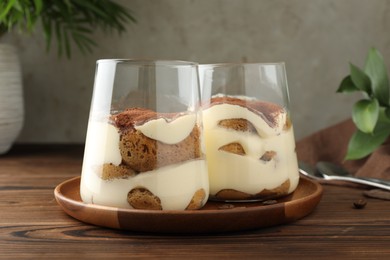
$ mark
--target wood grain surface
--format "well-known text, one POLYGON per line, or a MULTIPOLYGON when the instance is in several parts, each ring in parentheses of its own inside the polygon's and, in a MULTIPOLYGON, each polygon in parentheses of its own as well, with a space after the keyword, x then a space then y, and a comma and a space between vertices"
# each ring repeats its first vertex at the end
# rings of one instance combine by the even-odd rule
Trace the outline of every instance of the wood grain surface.
POLYGON ((361 195, 364 190, 355 188, 325 185, 322 199, 314 212, 302 219, 289 224, 242 232, 195 235, 191 234, 167 235, 116 230, 84 224, 70 217, 59 207, 54 198, 53 191, 58 184, 73 177, 80 175, 82 160, 83 146, 73 145, 17 145, 7 154, 0 157, 0 259, 67 259, 71 257, 95 259, 151 258, 177 258, 198 259, 202 257, 208 259, 223 258, 302 259, 390 259, 390 201, 368 198, 361 195), (353 203, 360 199, 364 199, 368 202, 363 209, 355 209, 353 203))

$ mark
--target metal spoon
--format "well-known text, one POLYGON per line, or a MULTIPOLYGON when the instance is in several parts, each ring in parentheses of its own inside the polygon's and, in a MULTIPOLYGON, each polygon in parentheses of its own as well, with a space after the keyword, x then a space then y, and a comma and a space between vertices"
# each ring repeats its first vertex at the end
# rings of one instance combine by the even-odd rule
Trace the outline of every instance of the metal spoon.
POLYGON ((318 162, 316 166, 317 170, 316 172, 312 167, 302 162, 299 162, 299 167, 302 174, 311 178, 319 180, 323 179, 328 180, 335 180, 352 182, 360 184, 367 185, 386 190, 390 191, 390 183, 386 181, 377 179, 369 178, 354 177, 349 174, 346 170, 338 166, 328 162, 318 162))
POLYGON ((315 180, 322 180, 325 179, 321 176, 317 174, 316 175, 316 170, 311 166, 301 161, 299 161, 298 164, 299 168, 299 172, 305 176, 315 180))
POLYGON ((316 167, 320 175, 321 174, 324 178, 325 179, 330 180, 334 180, 349 181, 357 183, 371 186, 384 189, 386 190, 390 190, 390 182, 384 180, 373 178, 359 177, 355 177, 351 175, 348 171, 341 167, 332 163, 328 162, 321 161, 317 163, 316 167))

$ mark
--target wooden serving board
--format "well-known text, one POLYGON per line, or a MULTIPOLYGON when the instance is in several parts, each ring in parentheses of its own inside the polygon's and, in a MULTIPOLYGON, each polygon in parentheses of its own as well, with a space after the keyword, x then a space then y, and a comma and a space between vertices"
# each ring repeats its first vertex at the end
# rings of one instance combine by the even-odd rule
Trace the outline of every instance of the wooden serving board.
POLYGON ((228 203, 220 202, 208 201, 204 207, 199 210, 183 211, 167 211, 128 209, 117 208, 83 203, 80 198, 80 177, 75 177, 60 184, 56 187, 54 192, 57 202, 67 214, 83 222, 99 226, 117 229, 146 232, 165 233, 205 233, 228 232, 255 229, 288 223, 304 217, 313 211, 321 199, 323 190, 320 184, 314 181, 301 177, 297 189, 290 195, 277 200, 277 203, 269 205, 263 202, 228 203))

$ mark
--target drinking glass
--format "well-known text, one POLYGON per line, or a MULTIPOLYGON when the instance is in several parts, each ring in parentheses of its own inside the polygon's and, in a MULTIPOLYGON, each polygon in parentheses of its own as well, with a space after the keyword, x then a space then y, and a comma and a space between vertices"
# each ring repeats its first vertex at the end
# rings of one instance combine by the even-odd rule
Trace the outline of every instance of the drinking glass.
POLYGON ((209 173, 210 199, 225 201, 254 201, 278 198, 289 194, 295 190, 299 181, 299 175, 292 121, 289 109, 289 96, 284 63, 233 63, 231 64, 209 64, 199 65, 202 93, 203 118, 206 152, 209 173))
POLYGON ((95 80, 87 133, 80 188, 81 197, 84 202, 115 207, 151 210, 186 210, 199 209, 206 203, 209 191, 206 161, 202 147, 202 126, 199 95, 198 72, 196 63, 180 61, 110 59, 97 61, 95 80))

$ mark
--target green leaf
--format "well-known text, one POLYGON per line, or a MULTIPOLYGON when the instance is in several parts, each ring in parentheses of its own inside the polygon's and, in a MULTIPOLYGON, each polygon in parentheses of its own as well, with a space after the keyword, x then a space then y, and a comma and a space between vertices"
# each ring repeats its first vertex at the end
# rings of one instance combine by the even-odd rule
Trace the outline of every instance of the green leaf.
POLYGON ((0 20, 3 20, 6 16, 13 6, 15 4, 16 0, 10 0, 7 5, 4 9, 0 14, 0 20))
POLYGON ((72 31, 76 33, 83 34, 92 34, 93 32, 94 31, 90 28, 84 27, 77 25, 73 27, 72 26, 72 31))
POLYGON ((364 91, 370 95, 371 93, 371 83, 370 79, 363 70, 351 63, 350 64, 350 74, 352 81, 357 88, 363 91, 364 91))
POLYGON ((33 23, 33 18, 29 11, 27 10, 23 10, 24 15, 25 17, 26 27, 28 31, 32 31, 33 29, 34 21, 33 23))
POLYGON ((19 0, 15 1, 14 6, 13 6, 17 11, 22 12, 23 12, 23 7, 19 1, 17 1, 19 0))
POLYGON ((371 48, 366 61, 364 70, 371 80, 372 86, 372 90, 374 95, 378 100, 381 105, 390 105, 390 94, 389 81, 387 73, 387 69, 385 65, 382 57, 378 50, 371 48))
POLYGON ((365 99, 359 101, 353 106, 352 117, 353 121, 359 130, 365 133, 369 134, 373 132, 379 116, 379 104, 377 100, 373 99, 369 100, 365 99))
POLYGON ((339 93, 345 93, 357 91, 361 90, 352 82, 351 76, 346 76, 342 81, 337 91, 339 93))
POLYGON ((42 0, 34 0, 35 10, 36 15, 39 15, 40 14, 42 10, 43 4, 42 0))
POLYGON ((52 24, 50 20, 45 17, 42 17, 41 20, 42 25, 44 34, 46 41, 46 51, 48 51, 50 50, 52 35, 52 24))
POLYGON ((62 42, 62 36, 61 25, 58 21, 55 25, 55 30, 57 42, 58 48, 58 56, 61 56, 62 54, 63 47, 62 42))
POLYGON ((103 18, 103 17, 107 17, 108 14, 102 10, 101 11, 98 7, 97 9, 97 3, 95 3, 90 1, 78 0, 78 1, 76 0, 77 4, 84 7, 87 10, 89 10, 93 12, 97 15, 103 18))
POLYGON ((390 135, 390 118, 387 119, 385 109, 380 109, 378 120, 377 124, 373 133, 374 134, 370 134, 364 133, 359 130, 357 130, 351 138, 349 142, 347 153, 345 160, 355 160, 360 159, 370 154, 378 148, 390 135))
POLYGON ((380 108, 380 110, 377 124, 375 130, 375 131, 379 132, 377 131, 389 130, 390 128, 390 119, 388 116, 387 118, 387 113, 386 111, 390 108, 380 108))
POLYGON ((65 48, 65 52, 68 59, 71 57, 70 44, 68 34, 68 32, 64 26, 63 31, 63 40, 65 48))
POLYGON ((91 53, 92 51, 92 47, 94 47, 97 45, 91 38, 87 37, 83 34, 78 34, 80 33, 73 32, 72 36, 73 38, 73 39, 79 48, 83 53, 91 53))
POLYGON ((355 160, 363 158, 370 154, 374 151, 388 138, 390 134, 390 130, 381 132, 377 134, 373 135, 364 133, 358 130, 357 130, 351 138, 349 142, 347 154, 344 160, 355 160))
POLYGON ((390 120, 390 107, 387 107, 385 111, 385 114, 388 120, 390 120))

